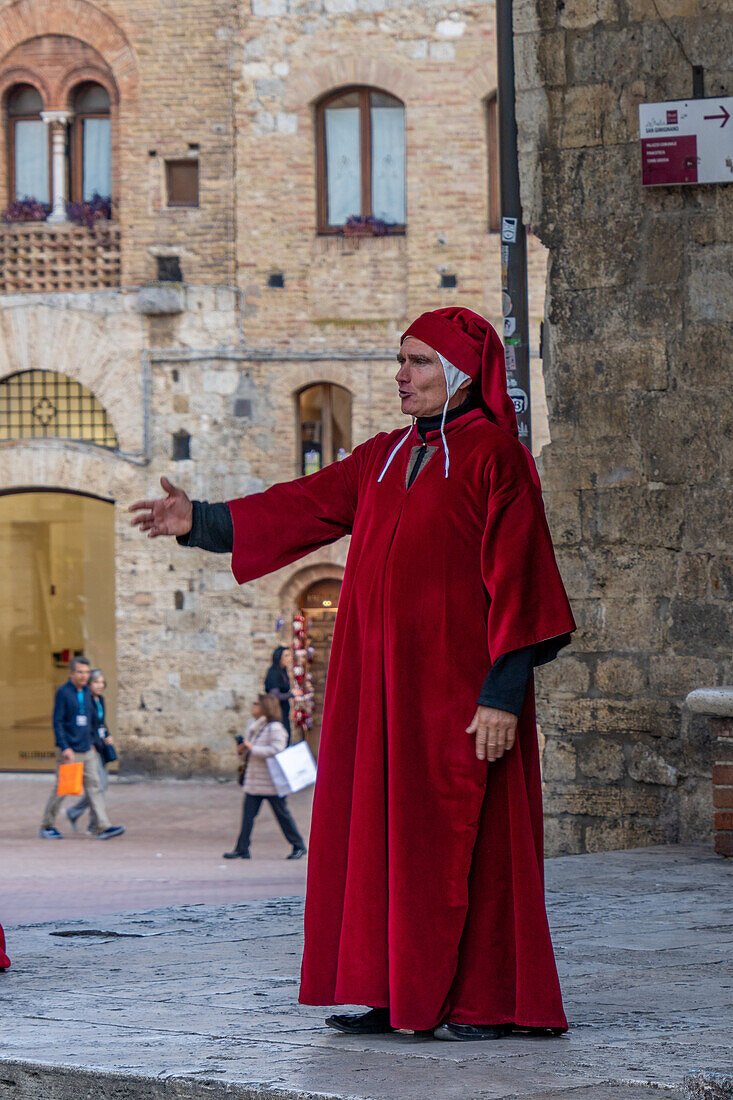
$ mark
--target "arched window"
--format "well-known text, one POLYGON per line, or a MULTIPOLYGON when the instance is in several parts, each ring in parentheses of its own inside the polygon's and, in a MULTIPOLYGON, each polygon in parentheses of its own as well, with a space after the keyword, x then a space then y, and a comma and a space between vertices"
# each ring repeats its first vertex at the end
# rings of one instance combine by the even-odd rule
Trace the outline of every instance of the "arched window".
POLYGON ((403 102, 386 92, 366 87, 339 90, 324 99, 317 106, 318 226, 321 233, 340 233, 350 218, 368 222, 384 223, 387 232, 404 232, 406 217, 405 173, 405 111, 403 102))
POLYGON ((111 144, 110 99, 108 91, 98 83, 87 82, 77 87, 72 96, 73 122, 71 141, 71 197, 76 202, 92 200, 95 195, 105 199, 111 199, 111 144))
POLYGON ((351 393, 344 388, 335 384, 319 383, 305 388, 297 394, 297 423, 299 470, 300 474, 309 474, 317 471, 334 461, 347 457, 351 450, 351 393))
POLYGON ((10 175, 12 193, 11 201, 33 199, 47 205, 50 201, 49 135, 46 124, 40 119, 43 108, 42 97, 36 88, 28 84, 20 84, 11 89, 7 97, 7 114, 9 131, 10 175))
POLYGON ((31 370, 10 375, 0 383, 0 441, 45 438, 57 438, 88 442, 116 450, 118 443, 113 426, 104 408, 92 393, 79 383, 60 373, 42 370, 31 370))

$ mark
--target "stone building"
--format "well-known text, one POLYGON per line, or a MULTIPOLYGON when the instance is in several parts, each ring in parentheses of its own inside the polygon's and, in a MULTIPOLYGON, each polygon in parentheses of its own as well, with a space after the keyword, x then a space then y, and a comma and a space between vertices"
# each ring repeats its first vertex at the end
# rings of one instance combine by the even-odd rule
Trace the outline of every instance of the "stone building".
MULTIPOLYGON (((199 499, 231 499, 332 460, 375 431, 399 425, 393 378, 397 336, 421 310, 459 301, 501 321, 496 190, 494 13, 492 4, 427 0, 161 0, 14 0, 0 3, 0 209, 8 212, 0 230, 0 613, 3 659, 0 665, 0 767, 47 768, 51 758, 50 707, 70 654, 83 650, 106 669, 124 766, 156 774, 231 774, 231 733, 241 730, 273 649, 301 606, 318 619, 314 676, 319 694, 346 547, 338 544, 257 583, 237 588, 225 559, 145 541, 128 526, 127 504, 155 492, 164 472, 199 499)), ((544 296, 545 251, 535 239, 530 251, 532 341, 536 346, 544 296)), ((536 444, 547 438, 539 383, 536 444)))
MULTIPOLYGON (((519 140, 523 211, 550 252, 546 313, 545 368, 552 442, 542 453, 541 466, 549 518, 580 629, 570 652, 541 674, 540 711, 544 728, 547 831, 553 851, 574 851, 702 839, 712 830, 711 749, 706 720, 681 709, 690 689, 730 682, 732 567, 731 302, 733 298, 733 184, 642 188, 638 105, 691 98, 694 66, 702 67, 708 97, 733 94, 731 5, 700 0, 574 0, 515 0, 519 140)), ((710 113, 723 117, 712 99, 710 113)))

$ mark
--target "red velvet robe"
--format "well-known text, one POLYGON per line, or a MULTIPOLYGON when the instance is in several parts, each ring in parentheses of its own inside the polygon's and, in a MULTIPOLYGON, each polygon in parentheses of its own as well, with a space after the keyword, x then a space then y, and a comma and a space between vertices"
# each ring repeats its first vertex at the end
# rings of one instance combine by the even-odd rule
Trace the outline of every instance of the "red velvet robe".
POLYGON ((451 471, 446 479, 439 432, 427 436, 439 448, 407 491, 406 470, 416 432, 405 442, 380 483, 378 478, 401 433, 380 434, 358 447, 350 457, 317 473, 229 504, 234 524, 233 572, 239 584, 257 578, 349 533, 352 537, 335 626, 325 699, 310 845, 301 992, 302 1003, 390 1006, 392 1026, 420 1030, 432 1028, 446 1018, 463 1023, 566 1027, 544 903, 541 792, 533 691, 528 689, 515 747, 493 765, 476 759, 474 738, 466 734, 489 665, 504 653, 573 631, 575 625, 555 562, 541 498, 523 446, 474 409, 446 425, 451 471))

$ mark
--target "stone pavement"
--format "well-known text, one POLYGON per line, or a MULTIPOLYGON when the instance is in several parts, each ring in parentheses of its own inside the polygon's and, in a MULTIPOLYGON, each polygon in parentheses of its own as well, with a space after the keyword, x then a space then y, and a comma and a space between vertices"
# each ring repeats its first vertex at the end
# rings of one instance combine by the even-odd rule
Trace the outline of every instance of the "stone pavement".
POLYGON ((0 978, 0 1097, 15 1100, 170 1100, 338 1097, 377 1100, 497 1100, 512 1097, 545 1100, 634 1100, 656 1096, 682 1097, 684 1076, 703 1069, 731 1072, 733 865, 705 850, 668 847, 559 858, 547 862, 548 904, 571 1031, 558 1041, 515 1037, 495 1043, 456 1045, 398 1035, 368 1039, 349 1039, 323 1028, 323 1011, 296 1005, 302 898, 255 899, 241 904, 186 905, 9 927, 9 947, 14 967, 0 978))
MULTIPOLYGON (((239 829, 242 793, 236 782, 221 783, 214 780, 112 780, 107 802, 112 820, 126 826, 125 836, 104 842, 71 831, 62 809, 57 822, 66 839, 60 842, 38 840, 38 826, 53 778, 49 775, 0 773, 0 863, 4 880, 0 897, 0 923, 6 925, 98 913, 111 913, 183 903, 237 903, 254 897, 291 896, 305 893, 305 861, 287 862, 284 858, 289 851, 268 806, 263 806, 254 826, 251 862, 221 860, 222 852, 233 848, 239 829)), ((291 796, 290 807, 305 837, 309 834, 311 791, 291 796)))

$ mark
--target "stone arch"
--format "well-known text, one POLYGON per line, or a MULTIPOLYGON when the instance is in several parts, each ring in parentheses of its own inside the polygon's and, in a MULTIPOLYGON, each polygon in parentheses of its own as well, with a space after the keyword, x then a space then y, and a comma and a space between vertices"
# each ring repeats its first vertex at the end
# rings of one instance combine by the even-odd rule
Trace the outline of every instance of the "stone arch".
POLYGON ((294 400, 303 389, 313 385, 322 384, 337 385, 349 391, 354 400, 357 395, 354 389, 353 372, 353 364, 349 361, 326 363, 319 361, 310 362, 305 361, 297 365, 299 369, 298 380, 293 384, 291 395, 294 400))
POLYGON ((336 563, 328 562, 319 562, 300 569, 289 578, 280 589, 279 596, 280 605, 283 610, 288 610, 296 607, 299 595, 317 581, 330 579, 343 580, 344 572, 344 567, 336 563))
POLYGON ((403 67, 377 58, 362 57, 357 55, 347 55, 330 58, 314 65, 294 67, 288 80, 284 100, 287 109, 296 111, 313 105, 327 93, 344 86, 360 85, 378 88, 395 95, 406 103, 419 95, 419 83, 413 75, 403 67))
POLYGON ((497 77, 496 64, 495 63, 486 63, 476 67, 469 73, 466 79, 466 86, 477 99, 483 100, 497 89, 497 77))
POLYGON ((113 452, 93 448, 63 440, 23 441, 0 445, 0 482, 4 489, 25 490, 59 489, 72 492, 89 493, 92 486, 95 496, 124 504, 129 499, 137 471, 113 452))
POLYGON ((4 71, 0 77, 0 101, 4 101, 7 94, 14 87, 20 84, 28 84, 35 88, 42 98, 44 109, 48 109, 51 96, 50 89, 39 73, 20 64, 4 71))
POLYGON ((81 84, 88 82, 93 82, 101 85, 108 92, 113 109, 118 105, 119 99, 117 87, 111 72, 101 64, 96 66, 87 64, 76 68, 67 74, 59 88, 58 97, 61 107, 65 108, 70 106, 70 99, 73 92, 81 84))
POLYGON ((3 45, 3 58, 20 44, 30 39, 54 34, 75 37, 93 47, 101 56, 113 74, 122 99, 130 100, 137 95, 138 71, 134 50, 124 33, 113 19, 87 0, 17 0, 0 10, 0 41, 3 45))
POLYGON ((141 451, 143 443, 143 404, 144 398, 139 360, 139 334, 135 332, 135 343, 125 341, 126 326, 120 327, 117 315, 114 338, 108 333, 104 317, 97 315, 84 315, 75 310, 57 309, 42 304, 0 310, 0 379, 12 374, 34 369, 48 370, 63 374, 78 382, 91 392, 104 407, 115 426, 120 451, 131 453, 141 451))

